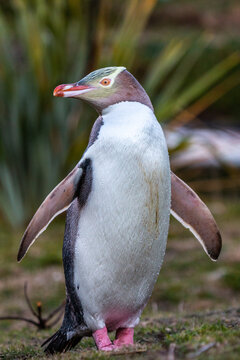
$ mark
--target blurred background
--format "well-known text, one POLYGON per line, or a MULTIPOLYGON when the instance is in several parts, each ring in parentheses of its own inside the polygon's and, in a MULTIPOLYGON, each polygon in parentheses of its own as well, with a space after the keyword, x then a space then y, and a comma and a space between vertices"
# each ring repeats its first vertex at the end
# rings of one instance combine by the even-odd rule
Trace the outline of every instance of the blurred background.
POLYGON ((0 146, 0 184, 1 188, 0 207, 2 218, 14 226, 26 223, 41 200, 79 159, 87 143, 89 132, 97 114, 77 100, 64 101, 52 97, 53 88, 60 83, 76 81, 92 70, 109 65, 124 65, 136 76, 151 97, 157 117, 163 126, 168 140, 173 168, 200 190, 221 194, 234 191, 240 184, 238 169, 240 165, 239 116, 240 70, 239 40, 240 22, 240 9, 238 1, 212 1, 210 10, 207 1, 175 1, 137 0, 116 2, 102 1, 45 0, 37 1, 24 0, 6 1, 0 2, 0 91, 1 105, 0 109, 1 123, 0 146))
MULTIPOLYGON (((32 290, 34 300, 42 300, 47 308, 52 309, 64 299, 64 285, 61 261, 61 249, 64 227, 64 216, 60 217, 37 242, 21 264, 16 264, 17 249, 25 226, 46 195, 78 162, 87 144, 90 131, 97 114, 81 101, 53 98, 52 91, 58 84, 77 81, 92 70, 106 66, 125 66, 140 81, 152 100, 157 118, 163 127, 167 139, 173 171, 190 185, 208 204, 218 221, 224 242, 223 252, 218 264, 211 263, 191 235, 173 220, 171 224, 166 260, 154 293, 146 311, 149 316, 160 312, 183 312, 187 309, 199 310, 237 306, 240 295, 240 233, 238 221, 240 210, 239 198, 240 190, 240 37, 240 2, 236 0, 126 0, 119 1, 93 0, 0 0, 0 240, 0 315, 12 313, 26 314, 23 295, 23 284, 27 280, 32 290)), ((25 328, 24 324, 9 322, 0 322, 0 326, 11 331, 25 328)))

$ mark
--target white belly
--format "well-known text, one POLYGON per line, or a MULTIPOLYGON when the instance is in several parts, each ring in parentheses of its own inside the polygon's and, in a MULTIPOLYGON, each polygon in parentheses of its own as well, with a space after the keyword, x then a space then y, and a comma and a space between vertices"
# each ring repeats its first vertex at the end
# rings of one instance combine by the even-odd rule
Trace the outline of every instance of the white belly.
MULTIPOLYGON (((88 157, 92 159, 93 174, 92 189, 87 202, 80 214, 77 239, 75 245, 74 274, 74 282, 83 307, 85 322, 93 330, 106 326, 112 330, 120 326, 135 326, 144 307, 151 294, 161 266, 165 251, 169 220, 170 206, 170 174, 167 150, 162 131, 151 110, 144 105, 136 103, 141 107, 137 123, 133 120, 136 115, 136 107, 131 119, 128 105, 127 116, 120 118, 118 122, 107 114, 103 116, 104 124, 100 131, 99 138, 86 153, 84 158, 88 157)), ((131 108, 134 103, 129 103, 131 108)))

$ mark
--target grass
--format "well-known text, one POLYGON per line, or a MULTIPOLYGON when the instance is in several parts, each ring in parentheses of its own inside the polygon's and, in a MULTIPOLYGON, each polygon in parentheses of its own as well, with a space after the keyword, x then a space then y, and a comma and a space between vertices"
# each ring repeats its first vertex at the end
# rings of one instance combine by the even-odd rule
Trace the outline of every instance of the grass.
MULTIPOLYGON (((101 354, 96 351, 92 339, 87 338, 82 341, 75 350, 62 355, 55 355, 53 359, 86 359, 128 359, 171 359, 171 351, 174 351, 175 359, 189 359, 194 358, 210 360, 239 359, 240 353, 239 337, 240 333, 239 306, 240 288, 239 284, 240 276, 239 262, 240 258, 240 232, 238 223, 239 213, 239 207, 236 203, 225 200, 216 215, 219 224, 222 231, 224 243, 222 254, 218 263, 211 262, 203 252, 197 241, 172 218, 165 261, 152 296, 144 312, 140 323, 135 332, 136 347, 132 350, 126 350, 118 354, 101 354)), ((20 231, 13 231, 3 227, 0 234, 0 274, 1 278, 0 289, 0 315, 13 314, 29 317, 29 312, 24 301, 23 290, 24 281, 28 281, 29 295, 33 302, 41 301, 43 305, 43 312, 48 313, 62 302, 65 293, 63 272, 61 262, 61 248, 64 226, 60 218, 41 237, 31 249, 26 258, 19 264, 15 261, 19 241, 21 236, 20 231)), ((7 359, 48 359, 44 355, 40 346, 42 342, 56 330, 58 326, 53 329, 38 331, 30 325, 15 321, 0 321, 0 358, 7 359)), ((212 202, 209 207, 216 210, 218 202, 212 202)))

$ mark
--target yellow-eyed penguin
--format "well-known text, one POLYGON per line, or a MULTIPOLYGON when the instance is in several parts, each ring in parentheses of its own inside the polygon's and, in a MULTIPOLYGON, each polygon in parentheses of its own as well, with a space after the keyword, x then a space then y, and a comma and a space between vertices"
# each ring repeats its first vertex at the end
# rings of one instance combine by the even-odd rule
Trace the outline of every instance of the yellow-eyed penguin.
POLYGON ((37 211, 24 233, 18 255, 19 262, 36 238, 43 232, 51 221, 60 213, 67 210, 67 216, 63 247, 63 259, 67 297, 64 320, 60 329, 44 343, 46 352, 50 353, 66 351, 72 348, 85 336, 92 335, 98 349, 108 351, 126 345, 133 344, 134 327, 138 324, 140 316, 152 292, 161 267, 165 252, 169 223, 170 210, 174 216, 196 236, 209 256, 214 260, 218 258, 221 248, 221 237, 215 222, 208 208, 186 184, 170 171, 168 152, 162 129, 154 114, 153 107, 147 93, 133 76, 123 67, 109 67, 92 72, 77 83, 60 85, 54 91, 54 96, 79 98, 91 104, 97 111, 99 115, 92 129, 88 146, 80 161, 65 179, 50 193, 37 211), (107 332, 116 330, 116 339, 112 344, 107 332))

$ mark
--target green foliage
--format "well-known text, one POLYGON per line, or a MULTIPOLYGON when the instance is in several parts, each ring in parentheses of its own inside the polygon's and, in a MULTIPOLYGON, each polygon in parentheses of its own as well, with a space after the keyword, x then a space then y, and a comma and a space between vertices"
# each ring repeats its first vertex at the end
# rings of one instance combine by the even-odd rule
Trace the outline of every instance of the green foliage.
POLYGON ((239 278, 240 280, 240 268, 239 264, 235 264, 234 268, 228 270, 224 276, 223 279, 223 283, 233 290, 239 293, 240 291, 240 283, 239 278))
POLYGON ((84 33, 86 25, 82 11, 78 12, 80 19, 73 15, 79 10, 69 5, 68 11, 72 13, 68 20, 66 6, 64 1, 38 1, 34 6, 26 1, 16 1, 14 7, 14 14, 9 18, 2 13, 0 17, 0 43, 1 55, 0 70, 1 122, 0 164, 1 174, 1 207, 11 224, 21 224, 32 211, 32 207, 58 182, 62 170, 67 158, 69 148, 74 137, 75 130, 73 114, 76 109, 71 108, 70 102, 53 102, 51 96, 52 90, 62 77, 75 79, 85 66, 86 56, 85 44, 84 33))
MULTIPOLYGON (((170 120, 191 105, 205 97, 200 107, 201 111, 210 103, 205 99, 209 92, 216 85, 239 64, 239 54, 233 53, 193 81, 189 81, 192 69, 204 56, 205 50, 213 39, 201 34, 198 38, 174 38, 168 43, 155 46, 156 54, 152 60, 147 44, 143 42, 146 25, 154 9, 162 4, 154 0, 136 0, 119 2, 99 1, 43 0, 39 1, 23 0, 16 0, 0 6, 0 96, 1 100, 0 115, 0 209, 5 218, 14 226, 22 224, 27 220, 44 197, 79 159, 87 143, 88 135, 94 119, 93 113, 79 102, 72 100, 53 99, 51 94, 55 86, 64 82, 74 82, 90 71, 103 66, 124 65, 140 79, 152 98, 159 120, 170 120)), ((229 84, 227 91, 236 84, 236 76, 234 82, 229 84)), ((198 114, 199 105, 194 111, 194 117, 198 114)))

